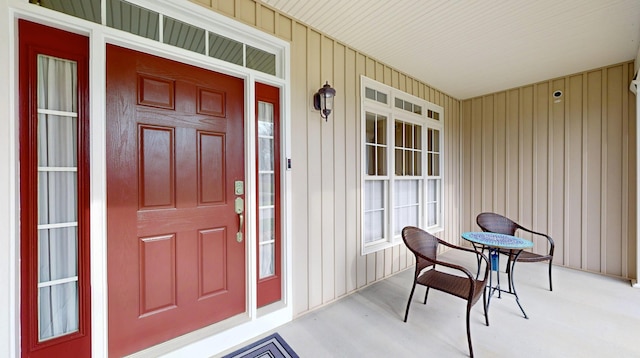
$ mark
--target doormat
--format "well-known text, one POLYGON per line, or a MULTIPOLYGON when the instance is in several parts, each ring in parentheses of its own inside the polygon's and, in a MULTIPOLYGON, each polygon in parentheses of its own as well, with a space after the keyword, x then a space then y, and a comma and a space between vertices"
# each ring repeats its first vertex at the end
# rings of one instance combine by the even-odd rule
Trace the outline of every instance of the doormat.
POLYGON ((222 358, 300 358, 278 333, 275 333, 262 339, 225 356, 222 358))

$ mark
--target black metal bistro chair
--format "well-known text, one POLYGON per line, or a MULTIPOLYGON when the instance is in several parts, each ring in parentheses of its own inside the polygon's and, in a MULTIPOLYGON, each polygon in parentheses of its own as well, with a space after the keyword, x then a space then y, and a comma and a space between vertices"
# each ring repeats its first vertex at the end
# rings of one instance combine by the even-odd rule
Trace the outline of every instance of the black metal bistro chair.
MULTIPOLYGON (((533 231, 524 227, 504 216, 490 212, 485 212, 478 215, 476 219, 478 225, 483 231, 503 234, 515 236, 516 231, 519 230, 546 238, 549 244, 549 251, 541 254, 526 251, 522 251, 518 257, 516 262, 538 262, 549 261, 548 273, 549 277, 549 287, 552 292, 552 263, 554 252, 554 242, 552 238, 546 234, 533 231)), ((500 253, 508 256, 507 267, 507 274, 510 275, 511 260, 515 259, 516 253, 506 250, 501 250, 500 253)))
POLYGON ((467 337, 470 355, 473 358, 473 351, 470 330, 470 309, 479 299, 482 294, 486 326, 489 326, 486 303, 486 288, 489 269, 489 263, 486 256, 471 249, 454 245, 440 239, 419 228, 409 226, 402 229, 403 241, 410 251, 415 255, 416 261, 415 271, 413 284, 407 305, 404 320, 407 321, 411 301, 417 284, 427 286, 424 301, 425 305, 430 287, 457 297, 467 300, 466 317, 467 337), (437 254, 439 244, 458 250, 467 251, 480 256, 486 265, 484 277, 480 279, 465 267, 445 261, 439 260, 437 254), (459 271, 459 276, 438 270, 439 266, 445 267, 459 271))

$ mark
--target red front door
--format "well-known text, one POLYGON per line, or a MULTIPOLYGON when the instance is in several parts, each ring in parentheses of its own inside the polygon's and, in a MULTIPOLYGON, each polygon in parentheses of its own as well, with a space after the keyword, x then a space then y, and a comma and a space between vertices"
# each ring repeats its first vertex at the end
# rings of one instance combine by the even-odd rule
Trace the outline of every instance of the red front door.
POLYGON ((108 44, 107 49, 107 244, 108 248, 109 356, 120 356, 132 353, 203 327, 245 311, 245 242, 238 232, 243 230, 234 202, 244 196, 235 192, 236 183, 244 182, 244 122, 243 113, 244 85, 243 80, 108 44))

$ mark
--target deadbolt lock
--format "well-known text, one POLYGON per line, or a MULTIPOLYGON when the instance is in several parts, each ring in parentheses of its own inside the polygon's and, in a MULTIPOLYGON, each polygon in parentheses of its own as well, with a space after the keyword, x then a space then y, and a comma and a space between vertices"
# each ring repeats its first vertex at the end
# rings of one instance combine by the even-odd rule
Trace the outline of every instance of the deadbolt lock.
POLYGON ((244 182, 242 181, 235 181, 234 187, 234 191, 235 195, 243 195, 244 193, 244 182))

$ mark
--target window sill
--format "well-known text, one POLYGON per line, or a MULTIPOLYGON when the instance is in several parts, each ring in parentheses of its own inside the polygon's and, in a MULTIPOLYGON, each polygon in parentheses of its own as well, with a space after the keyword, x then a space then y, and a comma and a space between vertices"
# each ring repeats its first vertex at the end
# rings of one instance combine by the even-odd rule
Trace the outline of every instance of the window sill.
MULTIPOLYGON (((384 250, 403 243, 402 239, 400 235, 395 237, 391 243, 387 241, 362 247, 361 256, 365 256, 369 254, 384 250)), ((440 226, 436 226, 424 229, 429 233, 437 236, 436 234, 444 231, 444 227, 440 226)))
POLYGON ((391 242, 384 242, 372 245, 367 246, 363 246, 361 254, 363 256, 390 248, 399 244, 402 243, 402 239, 398 238, 393 240, 395 241, 391 242))

